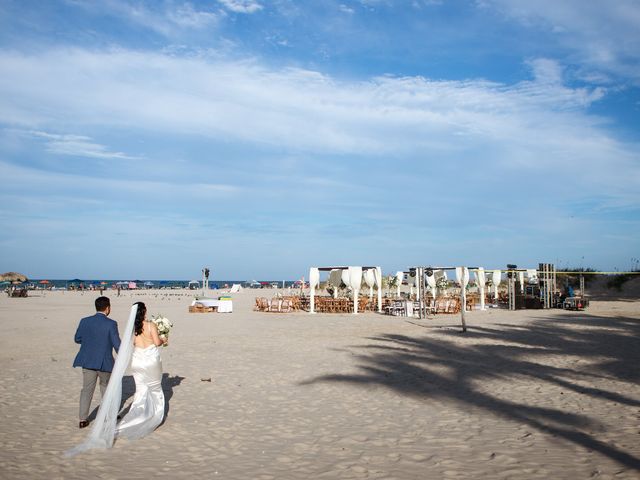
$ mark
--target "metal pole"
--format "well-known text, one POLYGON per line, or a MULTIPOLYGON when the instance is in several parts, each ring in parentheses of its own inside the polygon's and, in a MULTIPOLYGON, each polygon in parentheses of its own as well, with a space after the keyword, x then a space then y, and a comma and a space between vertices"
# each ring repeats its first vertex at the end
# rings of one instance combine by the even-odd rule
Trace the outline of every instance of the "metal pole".
MULTIPOLYGON (((461 314, 462 332, 466 332, 467 328, 466 327, 465 315, 466 311, 466 289, 464 285, 464 280, 462 280, 461 285, 461 314)), ((464 276, 464 266, 463 269, 462 276, 464 276)))
POLYGON ((423 307, 426 301, 426 297, 427 289, 426 291, 425 271, 425 267, 421 267, 420 277, 421 291, 421 296, 418 300, 418 306, 420 318, 426 318, 426 313, 423 307))
MULTIPOLYGON (((422 292, 422 287, 420 279, 422 268, 417 266, 416 271, 416 279, 415 283, 417 292, 416 298, 418 302, 420 301, 422 292)), ((419 314, 419 318, 422 318, 421 313, 420 311, 419 314)), ((410 298, 408 299, 412 302, 414 301, 410 298)))

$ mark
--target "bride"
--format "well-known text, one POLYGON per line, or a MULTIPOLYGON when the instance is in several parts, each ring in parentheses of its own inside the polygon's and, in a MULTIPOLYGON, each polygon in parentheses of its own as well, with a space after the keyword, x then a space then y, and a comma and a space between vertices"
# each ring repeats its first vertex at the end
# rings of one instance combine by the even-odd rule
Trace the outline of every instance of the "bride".
POLYGON ((164 397, 161 385, 162 373, 161 359, 157 347, 167 342, 159 337, 156 325, 146 319, 146 305, 142 302, 137 302, 132 306, 131 311, 111 377, 90 432, 85 441, 65 453, 68 457, 93 448, 111 448, 116 437, 135 439, 140 438, 152 432, 162 422, 164 414, 164 397), (129 411, 121 421, 117 423, 122 391, 122 378, 129 366, 136 385, 136 392, 129 411))
POLYGON ((162 422, 164 414, 164 396, 161 385, 162 375, 162 367, 160 355, 157 347, 163 344, 167 341, 160 338, 156 324, 146 318, 147 309, 143 302, 136 302, 138 307, 134 325, 134 348, 130 365, 130 369, 135 381, 136 391, 129 411, 116 428, 115 437, 123 437, 131 439, 141 438, 152 432, 162 422))

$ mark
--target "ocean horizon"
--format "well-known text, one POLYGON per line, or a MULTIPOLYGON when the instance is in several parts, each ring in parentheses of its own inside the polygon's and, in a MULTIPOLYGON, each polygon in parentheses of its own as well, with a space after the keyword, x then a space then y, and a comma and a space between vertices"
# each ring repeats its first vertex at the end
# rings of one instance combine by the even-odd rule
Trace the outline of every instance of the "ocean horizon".
MULTIPOLYGON (((202 280, 192 279, 174 279, 168 280, 146 279, 81 279, 77 278, 71 279, 46 279, 30 279, 23 283, 27 284, 31 284, 37 287, 61 289, 70 287, 77 288, 116 288, 119 283, 126 289, 130 283, 136 284, 136 288, 144 289, 161 288, 189 288, 189 284, 195 282, 199 282, 199 287, 195 288, 201 288, 202 280), (125 282, 128 285, 124 287, 125 282)), ((224 288, 225 285, 239 284, 246 287, 253 283, 254 285, 258 283, 265 286, 277 283, 279 288, 293 286, 296 280, 223 280, 209 279, 209 289, 224 288)))

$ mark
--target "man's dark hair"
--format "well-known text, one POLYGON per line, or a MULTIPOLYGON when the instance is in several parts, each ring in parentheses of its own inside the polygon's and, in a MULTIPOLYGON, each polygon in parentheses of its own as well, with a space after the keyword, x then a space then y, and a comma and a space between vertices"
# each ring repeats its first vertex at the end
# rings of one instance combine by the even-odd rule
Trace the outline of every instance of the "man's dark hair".
POLYGON ((105 296, 100 296, 102 297, 98 297, 95 301, 95 305, 96 311, 101 312, 105 311, 109 306, 110 308, 110 302, 109 298, 105 296))

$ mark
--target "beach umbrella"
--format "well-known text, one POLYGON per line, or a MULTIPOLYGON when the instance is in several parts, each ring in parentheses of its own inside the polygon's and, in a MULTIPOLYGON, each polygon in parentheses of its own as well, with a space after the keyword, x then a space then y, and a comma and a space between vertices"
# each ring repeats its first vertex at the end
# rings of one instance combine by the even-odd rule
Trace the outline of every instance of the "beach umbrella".
POLYGON ((0 274, 0 281, 4 281, 15 282, 20 283, 25 282, 29 279, 24 275, 16 272, 5 272, 7 273, 0 274))

